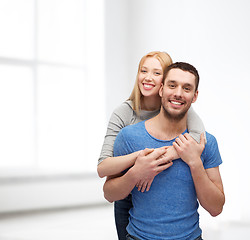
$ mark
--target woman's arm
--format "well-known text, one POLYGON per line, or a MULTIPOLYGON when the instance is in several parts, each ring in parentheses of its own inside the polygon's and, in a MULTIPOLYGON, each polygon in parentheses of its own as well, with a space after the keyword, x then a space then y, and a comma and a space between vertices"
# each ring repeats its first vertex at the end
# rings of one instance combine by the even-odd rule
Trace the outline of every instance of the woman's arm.
POLYGON ((198 144, 200 141, 201 134, 204 133, 205 141, 206 143, 205 127, 201 119, 197 114, 191 106, 190 108, 187 115, 187 125, 189 133, 189 135, 195 139, 198 144))
POLYGON ((115 157, 109 157, 105 159, 98 165, 97 170, 99 177, 104 178, 102 177, 115 175, 119 173, 120 173, 125 170, 132 166, 134 164, 137 157, 140 152, 141 151, 138 151, 127 155, 115 157))
POLYGON ((173 163, 171 162, 166 163, 166 159, 164 157, 160 158, 162 156, 166 153, 166 149, 162 148, 152 149, 147 149, 147 148, 139 153, 137 160, 133 166, 123 175, 119 174, 119 175, 107 177, 106 181, 103 188, 104 194, 105 199, 111 202, 123 199, 131 192, 136 185, 139 180, 148 175, 151 180, 158 174, 162 171, 172 166, 173 163))
POLYGON ((108 124, 107 130, 98 163, 97 172, 100 177, 111 176, 120 173, 133 165, 137 156, 139 152, 119 157, 113 157, 113 148, 116 137, 122 128, 130 124, 134 116, 134 112, 132 108, 128 102, 124 102, 117 108, 116 108, 112 114, 108 124))

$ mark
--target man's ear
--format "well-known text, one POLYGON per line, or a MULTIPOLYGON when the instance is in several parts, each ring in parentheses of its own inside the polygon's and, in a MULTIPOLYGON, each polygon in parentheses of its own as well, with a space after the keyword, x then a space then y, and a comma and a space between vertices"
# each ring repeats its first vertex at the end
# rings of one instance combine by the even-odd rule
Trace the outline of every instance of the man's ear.
POLYGON ((196 90, 196 91, 193 98, 192 103, 196 102, 196 101, 198 97, 198 90, 196 90))
POLYGON ((163 86, 164 86, 162 82, 161 85, 161 86, 159 90, 159 96, 162 97, 163 86))

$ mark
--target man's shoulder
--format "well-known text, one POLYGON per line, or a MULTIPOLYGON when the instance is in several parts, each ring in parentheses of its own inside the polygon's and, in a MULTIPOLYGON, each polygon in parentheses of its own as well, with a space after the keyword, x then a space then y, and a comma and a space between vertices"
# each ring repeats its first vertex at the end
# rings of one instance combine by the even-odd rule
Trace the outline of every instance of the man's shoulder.
POLYGON ((206 142, 205 148, 202 154, 203 159, 205 160, 204 165, 205 169, 219 166, 222 162, 218 145, 217 140, 215 136, 207 132, 206 131, 207 144, 206 142))
POLYGON ((141 122, 131 125, 129 125, 121 129, 117 136, 115 140, 114 147, 114 156, 123 155, 125 155, 138 150, 141 150, 140 145, 141 147, 141 142, 142 136, 144 133, 144 126, 143 122, 141 122))
POLYGON ((124 134, 131 134, 136 132, 141 131, 144 129, 145 123, 144 125, 145 121, 140 121, 142 122, 139 122, 135 124, 129 125, 127 126, 122 129, 121 130, 120 132, 124 134))
POLYGON ((208 144, 210 141, 210 143, 216 141, 217 141, 215 136, 212 134, 206 131, 206 136, 208 144))
POLYGON ((207 142, 206 146, 213 146, 215 143, 217 146, 217 141, 216 137, 212 134, 208 132, 206 132, 206 136, 207 142))

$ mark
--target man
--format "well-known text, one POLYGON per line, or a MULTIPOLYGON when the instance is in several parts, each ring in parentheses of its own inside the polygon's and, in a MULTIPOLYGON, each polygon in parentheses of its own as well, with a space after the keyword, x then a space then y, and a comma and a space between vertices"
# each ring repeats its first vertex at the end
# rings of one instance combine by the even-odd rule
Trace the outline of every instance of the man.
POLYGON ((188 135, 186 128, 187 111, 196 100, 198 95, 199 76, 197 71, 192 65, 180 62, 170 65, 167 69, 164 82, 159 93, 162 98, 162 104, 160 112, 157 116, 149 120, 133 125, 127 127, 121 130, 116 139, 114 150, 115 155, 125 155, 135 151, 145 149, 139 156, 134 166, 129 169, 125 174, 119 177, 108 180, 104 186, 104 190, 105 198, 111 202, 122 199, 131 193, 132 195, 133 207, 130 211, 130 215, 129 224, 127 228, 129 235, 127 239, 153 240, 154 239, 183 240, 191 239, 189 240, 201 239, 201 230, 199 226, 198 201, 212 216, 216 216, 222 212, 223 207, 225 200, 222 181, 220 175, 219 166, 222 162, 216 140, 211 134, 206 133, 207 143, 204 149, 204 137, 202 135, 200 145, 188 135), (173 145, 180 158, 168 164, 168 168, 157 175, 154 180, 149 191, 143 193, 139 191, 135 187, 139 180, 146 170, 153 173, 154 169, 150 169, 150 163, 149 159, 156 161, 159 156, 159 152, 150 149, 156 148, 173 145))

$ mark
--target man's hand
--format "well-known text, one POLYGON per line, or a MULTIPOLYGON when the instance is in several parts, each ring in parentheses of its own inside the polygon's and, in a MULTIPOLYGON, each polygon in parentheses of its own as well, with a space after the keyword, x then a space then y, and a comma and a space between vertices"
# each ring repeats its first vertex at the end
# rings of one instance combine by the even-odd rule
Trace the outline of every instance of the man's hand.
POLYGON ((200 143, 198 143, 187 133, 183 134, 185 135, 180 135, 175 141, 173 144, 173 145, 181 159, 189 165, 189 167, 195 164, 199 161, 200 161, 200 157, 203 151, 205 146, 205 142, 204 133, 201 134, 201 138, 200 143))
POLYGON ((146 190, 147 192, 150 188, 152 183, 155 176, 164 170, 168 168, 173 165, 172 160, 175 158, 170 154, 168 154, 168 148, 170 147, 163 147, 161 148, 153 149, 149 149, 147 148, 142 151, 141 152, 138 156, 135 163, 134 168, 136 168, 137 169, 138 177, 139 180, 136 186, 138 187, 138 191, 144 192, 146 190))

